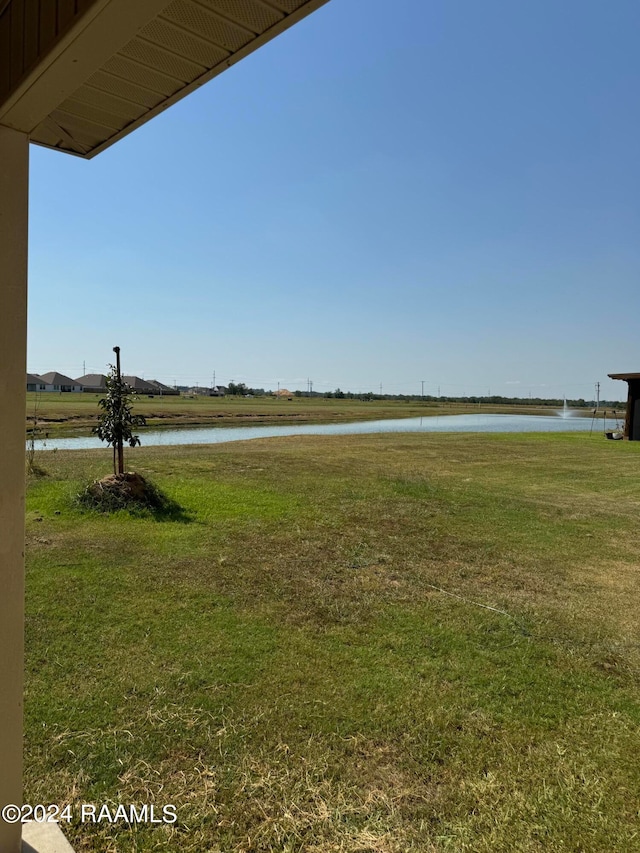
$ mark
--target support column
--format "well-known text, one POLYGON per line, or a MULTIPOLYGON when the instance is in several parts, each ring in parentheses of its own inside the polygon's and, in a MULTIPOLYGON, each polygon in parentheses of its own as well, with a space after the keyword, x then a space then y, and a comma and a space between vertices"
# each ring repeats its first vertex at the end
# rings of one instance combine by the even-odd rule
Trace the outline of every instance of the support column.
MULTIPOLYGON (((24 625, 24 534, 25 498, 26 329, 28 230, 28 136, 0 125, 0 808, 9 803, 20 805, 22 800, 24 625)), ((21 824, 6 824, 0 817, 0 853, 19 853, 21 845, 21 824)))

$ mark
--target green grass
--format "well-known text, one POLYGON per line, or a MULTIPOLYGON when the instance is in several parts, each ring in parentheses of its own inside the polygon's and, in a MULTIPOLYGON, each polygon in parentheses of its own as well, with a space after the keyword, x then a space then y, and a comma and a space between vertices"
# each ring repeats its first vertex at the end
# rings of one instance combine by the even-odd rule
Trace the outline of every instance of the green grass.
POLYGON ((205 447, 135 449, 135 467, 185 510, 178 520, 81 510, 72 500, 85 482, 109 471, 109 451, 40 454, 49 476, 29 482, 27 537, 26 801, 176 804, 179 818, 175 827, 65 826, 77 851, 412 851, 629 851, 639 849, 639 644, 639 446, 582 435, 392 435, 296 437, 205 447))

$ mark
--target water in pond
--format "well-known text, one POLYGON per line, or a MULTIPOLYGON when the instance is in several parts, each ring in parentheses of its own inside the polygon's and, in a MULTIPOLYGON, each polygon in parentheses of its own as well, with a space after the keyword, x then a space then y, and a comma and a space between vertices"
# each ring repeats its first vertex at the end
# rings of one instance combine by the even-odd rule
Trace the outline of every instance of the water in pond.
MULTIPOLYGON (((591 418, 575 417, 481 414, 466 414, 371 421, 322 425, 262 425, 235 427, 207 427, 151 431, 140 433, 143 446, 210 444, 252 439, 296 435, 338 435, 401 432, 471 432, 476 433, 499 432, 553 432, 590 431, 592 422, 591 418)), ((69 449, 88 449, 105 447, 96 436, 52 439, 36 443, 36 450, 69 449)))

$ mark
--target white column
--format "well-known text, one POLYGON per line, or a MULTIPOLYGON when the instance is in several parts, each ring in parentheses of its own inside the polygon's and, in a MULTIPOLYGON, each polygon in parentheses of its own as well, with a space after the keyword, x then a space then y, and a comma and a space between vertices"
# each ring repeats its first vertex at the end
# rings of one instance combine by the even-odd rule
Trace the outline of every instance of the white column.
MULTIPOLYGON (((22 798, 24 623, 25 416, 26 402, 26 325, 28 226, 28 138, 25 134, 0 126, 0 808, 7 803, 21 804, 22 798)), ((7 824, 0 817, 0 853, 18 853, 21 845, 21 826, 7 824)))

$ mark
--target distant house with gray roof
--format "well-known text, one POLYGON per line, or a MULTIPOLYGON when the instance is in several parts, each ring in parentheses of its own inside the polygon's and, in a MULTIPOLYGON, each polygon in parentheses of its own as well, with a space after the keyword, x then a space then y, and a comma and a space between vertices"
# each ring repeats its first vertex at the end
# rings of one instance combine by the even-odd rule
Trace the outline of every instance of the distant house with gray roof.
POLYGON ((156 380, 145 380, 136 376, 124 376, 123 379, 133 390, 140 394, 155 395, 172 395, 176 396, 180 393, 175 389, 161 383, 156 380))
POLYGON ((40 378, 45 382, 45 391, 50 392, 82 392, 82 385, 77 381, 58 372, 53 371, 42 375, 40 378))
POLYGON ((141 394, 153 394, 158 393, 157 391, 151 383, 137 376, 122 376, 123 380, 135 391, 141 394))
POLYGON ((102 374, 85 374, 85 375, 76 379, 75 382, 81 385, 84 392, 93 393, 101 393, 106 392, 106 376, 102 374))
POLYGON ((169 396, 179 396, 179 391, 156 380, 148 380, 148 383, 152 385, 156 389, 156 393, 162 396, 168 395, 169 396))
POLYGON ((40 392, 45 391, 46 386, 46 382, 39 375, 27 373, 26 377, 27 389, 25 389, 29 392, 40 392))

